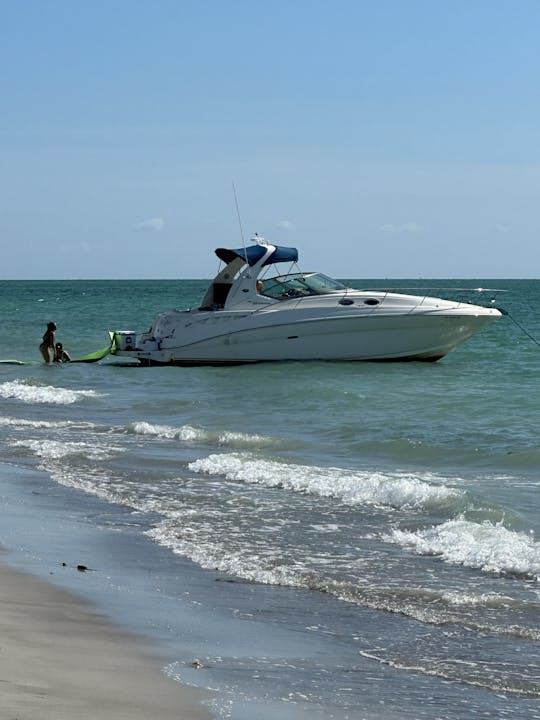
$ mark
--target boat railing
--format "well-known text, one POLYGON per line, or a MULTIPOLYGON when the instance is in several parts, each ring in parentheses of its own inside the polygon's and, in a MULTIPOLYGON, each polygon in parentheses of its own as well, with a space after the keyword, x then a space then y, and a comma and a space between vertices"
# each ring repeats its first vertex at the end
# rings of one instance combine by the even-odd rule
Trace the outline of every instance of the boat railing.
POLYGON ((382 288, 362 288, 362 292, 382 293, 384 297, 379 301, 382 305, 386 296, 395 293, 406 293, 419 298, 418 306, 421 306, 425 301, 434 297, 455 302, 457 307, 463 304, 489 305, 494 306, 498 293, 507 293, 508 289, 494 288, 485 288, 481 287, 473 288, 438 286, 430 287, 408 286, 398 286, 400 287, 382 288), (483 298, 479 303, 474 296, 480 296, 483 295, 489 295, 489 300, 483 298))
MULTIPOLYGON (((373 311, 378 307, 384 307, 388 297, 392 298, 396 294, 407 294, 418 299, 418 303, 410 308, 411 313, 416 309, 422 307, 424 303, 436 297, 447 301, 454 302, 457 309, 463 305, 478 305, 496 307, 496 298, 499 293, 505 293, 509 290, 497 288, 473 288, 438 286, 434 287, 403 286, 386 288, 380 287, 345 288, 343 292, 336 291, 325 295, 314 295, 292 294, 284 295, 278 298, 273 297, 274 300, 296 300, 295 307, 316 297, 339 297, 346 301, 348 294, 356 292, 374 293, 373 311), (484 298, 478 299, 483 295, 488 295, 489 299, 484 298)), ((266 304, 264 307, 258 308, 256 312, 267 309, 266 304)), ((348 304, 344 302, 340 304, 348 304)))

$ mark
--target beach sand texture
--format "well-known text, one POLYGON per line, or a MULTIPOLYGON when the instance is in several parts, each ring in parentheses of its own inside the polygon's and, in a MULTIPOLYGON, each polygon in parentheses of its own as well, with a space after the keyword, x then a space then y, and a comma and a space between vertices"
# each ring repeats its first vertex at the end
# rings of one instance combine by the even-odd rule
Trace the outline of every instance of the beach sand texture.
POLYGON ((119 631, 78 598, 25 574, 0 564, 0 720, 88 720, 202 720, 211 717, 199 703, 203 695, 196 690, 181 685, 159 673, 159 658, 145 647, 144 641, 119 631))

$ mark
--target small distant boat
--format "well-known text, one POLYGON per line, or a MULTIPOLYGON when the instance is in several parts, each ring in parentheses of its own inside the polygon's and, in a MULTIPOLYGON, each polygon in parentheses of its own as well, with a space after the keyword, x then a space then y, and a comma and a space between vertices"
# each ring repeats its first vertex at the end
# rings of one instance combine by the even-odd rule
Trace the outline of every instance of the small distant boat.
POLYGON ((423 295, 405 294, 383 290, 355 290, 319 272, 300 272, 297 267, 298 253, 296 248, 273 245, 256 236, 253 245, 238 249, 216 248, 216 255, 224 263, 208 288, 198 308, 162 312, 154 319, 149 332, 113 331, 113 354, 134 359, 145 365, 225 365, 286 360, 367 361, 437 361, 500 316, 501 312, 495 308, 423 295), (286 263, 292 264, 288 274, 270 274, 269 267, 286 263))

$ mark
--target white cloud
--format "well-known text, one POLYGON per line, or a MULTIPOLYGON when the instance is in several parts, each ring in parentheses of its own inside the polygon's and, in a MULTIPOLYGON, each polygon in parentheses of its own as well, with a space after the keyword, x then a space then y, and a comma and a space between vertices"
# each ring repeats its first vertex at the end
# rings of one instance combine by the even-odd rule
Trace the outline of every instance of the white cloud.
POLYGON ((410 233, 408 234, 421 232, 422 228, 418 223, 414 222, 407 222, 400 224, 392 224, 390 223, 382 225, 379 229, 381 232, 392 233, 410 233))
POLYGON ((88 242, 83 240, 77 243, 71 244, 62 243, 58 247, 61 252, 65 254, 74 254, 72 253, 80 254, 78 253, 91 254, 93 251, 93 246, 88 242))
POLYGON ((154 218, 150 218, 140 222, 136 223, 135 229, 148 232, 158 232, 162 231, 165 226, 165 222, 163 218, 156 217, 154 218))
POLYGON ((289 231, 294 229, 294 226, 292 222, 288 220, 282 220, 277 223, 277 228, 289 231))
POLYGON ((415 233, 420 232, 422 228, 421 227, 418 223, 414 222, 407 222, 409 223, 405 223, 400 226, 400 231, 402 232, 411 233, 415 233))
POLYGON ((497 232, 503 234, 507 233, 509 229, 506 225, 500 224, 499 224, 495 226, 496 233, 497 232))

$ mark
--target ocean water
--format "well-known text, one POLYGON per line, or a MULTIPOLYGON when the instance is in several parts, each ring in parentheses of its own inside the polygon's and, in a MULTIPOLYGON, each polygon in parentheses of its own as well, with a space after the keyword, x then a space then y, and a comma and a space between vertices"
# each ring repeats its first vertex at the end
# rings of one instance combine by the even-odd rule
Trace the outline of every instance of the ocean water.
MULTIPOLYGON (((0 542, 16 563, 91 598, 112 619, 162 642, 168 659, 164 669, 173 679, 211 689, 209 704, 217 718, 417 719, 540 718, 540 402, 539 397, 540 281, 399 281, 399 286, 501 287, 495 301, 509 313, 438 363, 284 363, 224 368, 141 368, 107 358, 96 364, 43 365, 37 348, 48 320, 58 323, 57 337, 74 358, 108 345, 108 330, 146 330, 157 311, 197 305, 207 282, 175 281, 0 281, 0 359, 26 361, 31 364, 0 363, 0 542), (76 563, 85 563, 93 572, 76 572, 76 563)), ((355 287, 389 286, 388 281, 357 281, 355 287)))

